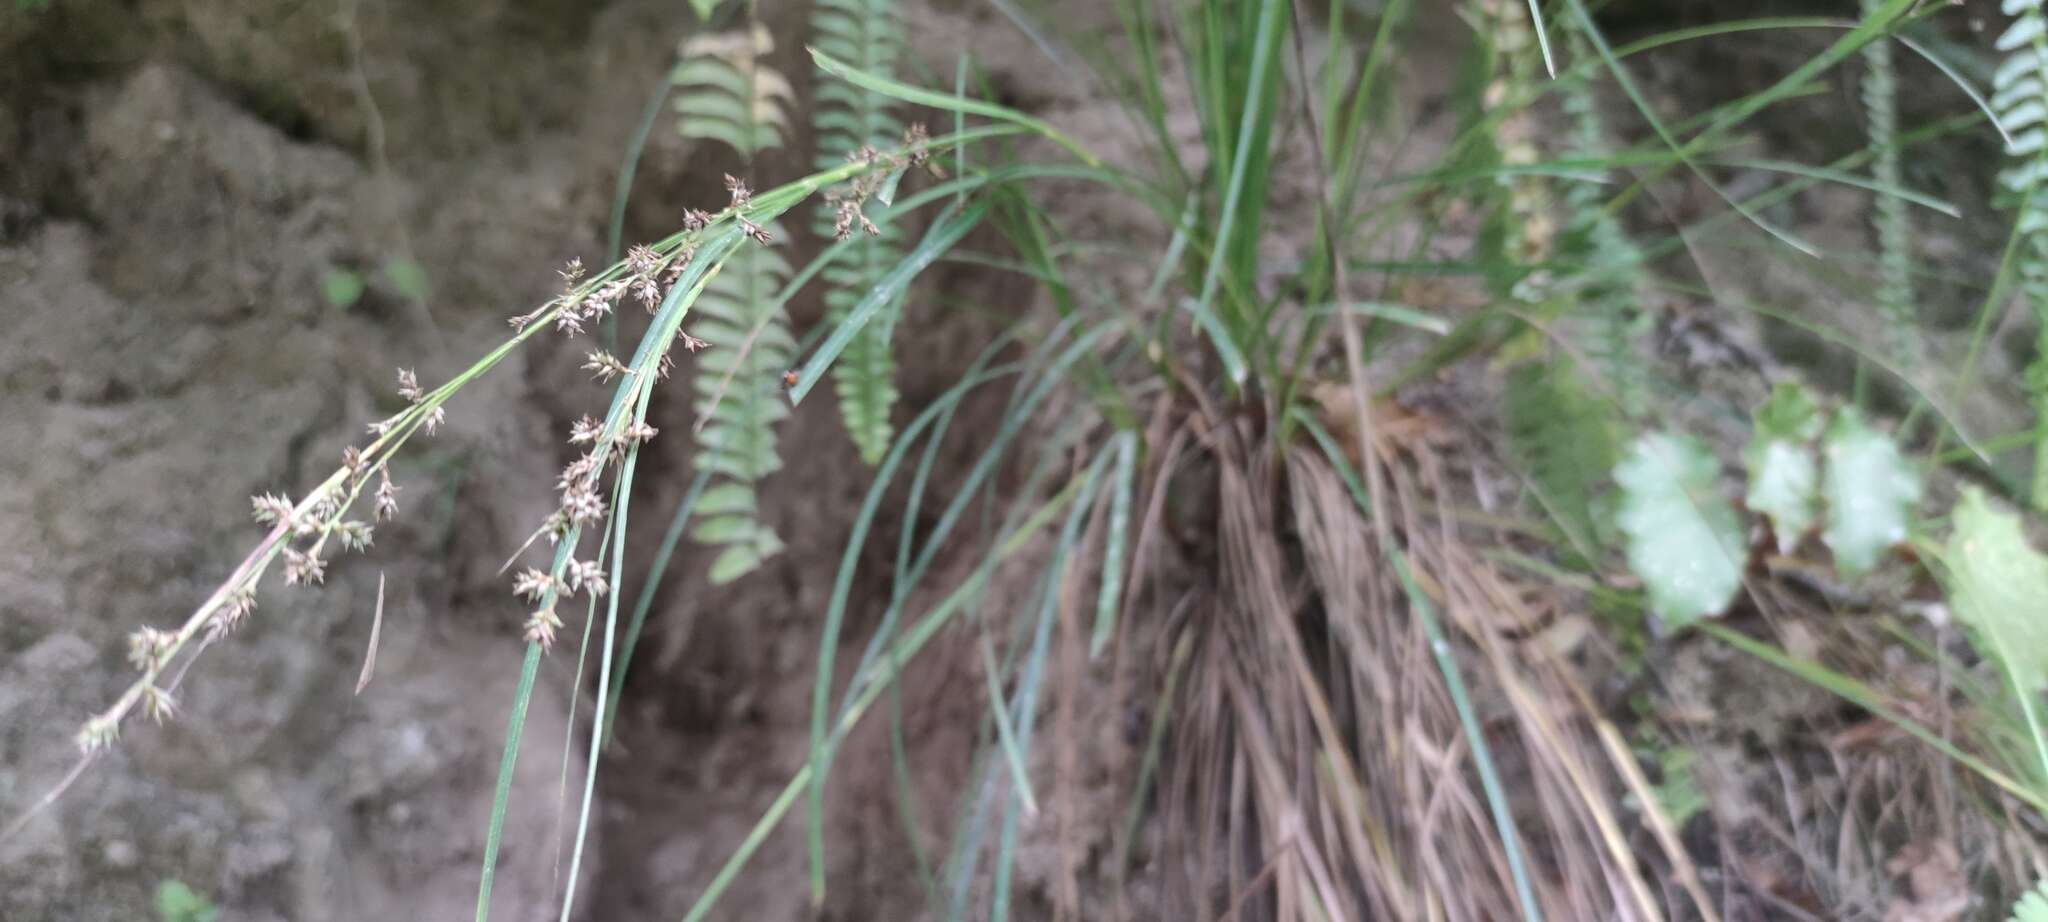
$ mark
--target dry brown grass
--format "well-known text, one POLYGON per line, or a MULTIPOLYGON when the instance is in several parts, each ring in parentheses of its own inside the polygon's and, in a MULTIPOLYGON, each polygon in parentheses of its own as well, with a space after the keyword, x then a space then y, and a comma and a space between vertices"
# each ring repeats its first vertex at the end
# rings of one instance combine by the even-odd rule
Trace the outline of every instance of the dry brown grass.
MULTIPOLYGON (((1220 418, 1199 407, 1162 436, 1136 551, 1141 584, 1175 598, 1172 637, 1158 648, 1188 650, 1159 783, 1167 918, 1503 920, 1524 917, 1504 844, 1475 768, 1474 754, 1426 634, 1390 563, 1390 550, 1405 552, 1418 584, 1442 613, 1515 815, 1540 913, 1550 919, 1718 919, 1714 903, 1618 730, 1601 716, 1574 664, 1544 643, 1535 628, 1569 600, 1558 588, 1504 572, 1481 556, 1454 519, 1443 457, 1415 428, 1387 425, 1371 456, 1385 520, 1369 521, 1328 459, 1310 446, 1278 451, 1248 420, 1220 418), (1176 574, 1183 586, 1156 572, 1165 523, 1158 485, 1193 479, 1214 491, 1214 507, 1213 568, 1176 574)), ((1360 420, 1337 418, 1331 428, 1355 437, 1360 420)))

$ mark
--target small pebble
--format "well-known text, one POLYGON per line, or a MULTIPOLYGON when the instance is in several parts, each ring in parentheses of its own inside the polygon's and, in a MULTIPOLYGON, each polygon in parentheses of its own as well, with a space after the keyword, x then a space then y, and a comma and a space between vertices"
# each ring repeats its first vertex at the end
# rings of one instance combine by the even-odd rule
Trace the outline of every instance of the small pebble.
POLYGON ((139 855, 136 846, 131 842, 117 839, 106 843, 103 850, 103 859, 111 867, 124 869, 135 867, 139 855))

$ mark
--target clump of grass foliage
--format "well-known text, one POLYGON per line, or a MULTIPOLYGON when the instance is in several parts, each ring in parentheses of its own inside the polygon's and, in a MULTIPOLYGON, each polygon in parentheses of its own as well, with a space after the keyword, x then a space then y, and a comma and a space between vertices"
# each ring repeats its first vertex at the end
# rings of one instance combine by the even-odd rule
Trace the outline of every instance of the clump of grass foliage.
MULTIPOLYGON (((1134 843, 1147 817, 1167 828, 1162 917, 1215 917, 1256 901, 1274 918, 1717 918, 1716 904, 1630 747, 1564 655, 1509 638, 1543 592, 1600 611, 1618 635, 1701 633, 1770 661, 1899 724, 2013 804, 2048 811, 2048 749, 2036 698, 2047 677, 2048 561, 2027 543, 2016 507, 2048 508, 2040 464, 2031 490, 2016 488, 1942 409, 1917 330, 1910 209, 1956 210, 1904 185, 1903 151, 1963 131, 2003 133, 2016 160, 2001 180, 2019 207, 2004 271, 2042 309, 2048 34, 2038 2, 2009 0, 1992 98, 1932 126, 1900 123, 1897 69, 1964 72, 1908 40, 1942 5, 1866 0, 1856 21, 1771 17, 1611 43, 1583 1, 1460 0, 1470 33, 1455 132, 1439 164, 1403 175, 1403 72, 1418 4, 1267 0, 1114 0, 1120 31, 1068 35, 1028 0, 1003 5, 1054 57, 1118 101, 1144 145, 1137 162, 1109 162, 1050 122, 985 100, 967 60, 949 87, 906 82, 900 15, 887 0, 815 0, 810 75, 777 72, 752 2, 696 1, 702 19, 650 107, 625 172, 665 102, 690 140, 729 147, 754 175, 727 178, 728 202, 593 273, 566 268, 563 294, 520 316, 503 344, 437 387, 400 375, 406 405, 299 499, 257 498, 268 533, 213 595, 177 626, 136 632, 134 685, 79 732, 82 773, 136 710, 162 721, 190 662, 254 611, 258 582, 276 566, 290 585, 320 583, 330 549, 367 550, 373 524, 351 516, 367 492, 375 521, 399 513, 390 459, 433 430, 464 388, 536 338, 590 336, 635 302, 652 316, 629 353, 589 348, 586 365, 610 393, 568 436, 587 452, 561 475, 559 508, 534 531, 552 552, 516 578, 525 643, 482 861, 476 918, 485 919, 535 672, 575 615, 596 655, 595 710, 562 916, 572 911, 597 774, 633 647, 681 534, 719 549, 707 580, 742 580, 783 545, 759 515, 756 487, 781 467, 775 429, 829 376, 873 485, 852 523, 819 631, 809 757, 683 918, 703 919, 769 833, 803 805, 813 900, 826 901, 825 787, 841 742, 942 631, 980 631, 987 711, 956 838, 934 853, 908 830, 933 914, 1009 913, 1020 832, 1051 792, 1032 773, 1041 717, 1063 693, 1048 677, 1150 635, 1160 655, 1130 666, 1152 707, 1142 762, 1105 866, 1114 905, 1083 905, 1071 878, 1054 887, 1068 914, 1123 915, 1134 843), (1866 374, 1896 379, 1919 398, 1913 431, 1785 375, 1754 410, 1749 444, 1722 454, 1669 407, 1681 381, 1651 343, 1654 300, 1670 291, 1807 326, 1796 310, 1723 302, 1670 277, 1689 236, 1755 227, 1793 264, 1829 258, 1771 219, 1773 205, 1823 182, 1868 190, 1877 249, 1870 342, 1839 332, 1866 374), (1714 620, 1756 592, 1759 534, 1780 554, 1822 554, 1843 582, 1883 573, 1932 574, 2003 685, 1978 688, 1983 727, 1949 735, 1917 722, 1874 686, 1714 620), (898 408, 891 342, 914 317, 905 296, 923 269, 947 258, 1003 267, 1037 283, 1049 312, 1017 319, 930 405, 898 408), (1525 503, 1515 515, 1516 549, 1476 547, 1443 444, 1403 428, 1400 391, 1465 361, 1505 380, 1500 452, 1525 503), (1636 74, 1659 48, 1774 29, 1826 29, 1823 49, 1760 90, 1673 121, 1650 104, 1636 74), (696 474, 632 608, 620 607, 638 459, 658 435, 646 418, 674 363, 693 378, 696 474), (1735 157, 1732 141, 1763 112, 1826 81, 1857 59, 1870 144, 1833 163, 1808 166, 1735 157), (1165 229, 1139 286, 1121 291, 1039 191, 1051 183, 1088 190, 1165 229), (909 478, 911 506, 882 615, 850 674, 835 677, 858 565, 892 483, 909 478), (933 482, 936 451, 970 394, 1007 386, 1011 397, 957 484, 933 482), (1167 494, 1175 506, 1212 509, 1206 575, 1175 586, 1160 563, 1167 494), (1706 187, 1724 206, 1684 227, 1633 226, 1629 203, 1672 174, 1706 187), (1402 300, 1412 281, 1467 276, 1490 301, 1459 316, 1402 300), (817 170, 779 182, 760 175, 806 117, 815 130, 817 170), (960 528, 1000 471, 1025 470, 989 529, 960 528), (799 343, 783 307, 807 287, 822 290, 829 319, 799 343), (1037 568, 1023 598, 989 598, 998 566, 1021 559, 1037 568), (1928 482, 1961 477, 1985 484, 1930 516, 1928 482), (832 242, 800 268, 782 243, 802 226, 832 242), (1725 181, 1731 170, 1769 171, 1778 183, 1741 197, 1725 181), (984 224, 1007 242, 1004 258, 959 249, 984 224), (1192 145, 1176 133, 1172 99, 1188 99, 1199 131, 1192 145), (1283 183, 1311 191, 1305 211, 1282 213, 1273 196, 1283 183), (958 583, 932 588, 943 554, 973 563, 958 583), (1960 464, 1940 463, 1947 440, 1966 446, 1960 464), (806 78, 816 107, 792 111, 806 78)), ((900 789, 906 816, 933 809, 900 789)))

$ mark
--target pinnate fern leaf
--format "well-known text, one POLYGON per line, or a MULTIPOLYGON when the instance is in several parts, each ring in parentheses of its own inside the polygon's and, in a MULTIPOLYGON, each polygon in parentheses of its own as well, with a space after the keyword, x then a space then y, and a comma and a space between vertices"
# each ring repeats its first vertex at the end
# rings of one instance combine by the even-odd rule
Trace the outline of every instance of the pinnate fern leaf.
MULTIPOLYGON (((781 467, 775 427, 790 412, 777 387, 782 373, 793 363, 796 350, 779 295, 793 272, 785 257, 769 246, 745 244, 733 252, 693 305, 693 336, 712 345, 693 362, 699 468, 720 480, 699 499, 693 539, 721 549, 708 574, 714 584, 726 583, 753 570, 784 547, 777 534, 758 517, 757 484, 781 467)), ((758 22, 747 29, 686 40, 672 80, 677 90, 678 129, 684 136, 724 143, 748 161, 763 150, 782 146, 788 131, 787 109, 795 95, 788 80, 763 63, 774 41, 758 22)), ((784 239, 784 229, 772 224, 765 228, 770 239, 784 239)))
POLYGON ((1607 474, 1620 457, 1619 430, 1608 406, 1586 390, 1572 366, 1552 361, 1533 361, 1511 370, 1503 408, 1509 453, 1541 505, 1570 542, 1588 556, 1594 555, 1609 522, 1599 501, 1605 491, 1607 474))
MULTIPOLYGON (((832 368, 843 420, 863 459, 870 465, 880 460, 894 435, 890 416, 898 397, 891 341, 901 304, 889 304, 862 328, 832 368)), ((818 0, 813 13, 816 49, 871 74, 891 75, 902 48, 902 33, 889 0, 818 0)), ((830 80, 819 84, 813 123, 818 132, 819 165, 823 168, 835 167, 867 150, 893 146, 902 134, 902 125, 888 110, 886 98, 842 81, 830 80)), ((825 296, 830 324, 844 323, 849 310, 902 258, 898 231, 882 220, 880 235, 856 238, 821 275, 830 287, 825 296)), ((820 206, 817 229, 828 236, 836 232, 837 214, 831 203, 820 206)))
MULTIPOLYGON (((1885 190, 1875 193, 1873 223, 1879 246, 1879 285, 1876 297, 1885 322, 1888 346, 1895 360, 1910 373, 1919 366, 1921 345, 1912 284, 1911 226, 1905 200, 1894 191, 1903 187, 1903 174, 1897 137, 1898 116, 1893 42, 1882 40, 1869 43, 1860 52, 1867 66, 1861 91, 1874 155, 1872 176, 1885 190)), ((1865 17, 1878 14, 1880 0, 1861 0, 1865 17)))
MULTIPOLYGON (((1994 75, 1991 107, 2012 139, 2008 151, 2013 163, 1998 176, 2001 187, 2019 204, 2017 231, 2024 239, 2016 258, 2021 291, 2039 320, 2048 320, 2048 195, 2043 195, 2042 180, 2048 177, 2048 18, 2044 18, 2042 0, 2004 0, 2002 11, 2014 19, 1994 45, 2005 57, 1994 75)), ((2048 417, 2048 323, 2041 323, 2035 358, 2024 379, 2034 401, 2037 415, 2048 417)), ((2048 431, 2037 437, 2032 502, 2037 509, 2048 509, 2048 431)))
MULTIPOLYGON (((899 396, 894 380, 893 329, 901 304, 890 304, 870 320, 851 341, 834 366, 834 381, 844 423, 864 462, 873 465, 887 452, 894 431, 890 414, 899 396)), ((893 227, 887 227, 881 237, 858 239, 844 257, 821 274, 830 287, 825 296, 829 322, 843 323, 864 295, 902 257, 893 227)))
MULTIPOLYGON (((1645 283, 1641 269, 1645 258, 1607 205, 1608 188, 1600 183, 1573 183, 1565 189, 1566 233, 1562 244, 1569 261, 1582 265, 1576 272, 1582 287, 1574 297, 1568 323, 1626 414, 1638 417, 1647 411, 1652 379, 1644 349, 1655 320, 1643 307, 1645 283)), ((1588 77, 1561 81, 1563 111, 1572 120, 1574 156, 1593 160, 1610 155, 1612 146, 1599 112, 1599 102, 1588 77)), ((1591 54, 1585 38, 1577 27, 1567 32, 1575 58, 1591 54)))
POLYGON ((794 89, 787 78, 764 63, 775 44, 766 27, 757 23, 748 29, 696 36, 685 41, 679 50, 679 62, 672 74, 679 133, 685 137, 712 140, 727 144, 748 160, 761 151, 783 146, 789 129, 788 108, 794 103, 794 89))
MULTIPOLYGON (((783 548, 779 537, 757 517, 756 484, 782 466, 774 427, 790 413, 779 388, 780 375, 794 362, 796 349, 777 295, 791 274, 789 263, 774 248, 750 245, 737 248, 694 305, 694 334, 713 346, 698 354, 694 375, 699 420, 697 465, 721 480, 699 500, 694 538, 704 544, 724 547, 710 569, 713 583, 724 583, 743 575, 783 548)), ((780 227, 769 226, 769 233, 780 239, 780 227)))

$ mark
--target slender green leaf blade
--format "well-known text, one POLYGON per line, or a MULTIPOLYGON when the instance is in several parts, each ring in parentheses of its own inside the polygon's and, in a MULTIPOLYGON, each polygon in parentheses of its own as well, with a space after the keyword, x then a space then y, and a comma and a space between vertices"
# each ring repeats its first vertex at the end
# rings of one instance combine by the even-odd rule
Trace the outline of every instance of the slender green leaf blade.
POLYGON ((487 921, 495 873, 496 860, 502 840, 504 822, 508 809, 512 782, 526 717, 542 652, 539 643, 528 643, 508 724, 489 819, 476 911, 477 922, 487 921))
POLYGON ((988 691, 988 702, 998 733, 998 740, 1005 757, 1005 762, 1011 773, 1013 783, 1028 812, 1037 812, 1036 803, 1025 762, 1026 758, 1009 718, 1002 687, 1002 670, 985 633, 979 644, 988 691))
POLYGON ((926 90, 856 68, 814 47, 808 49, 816 64, 826 72, 864 89, 918 105, 1008 121, 1042 135, 1066 148, 1089 166, 1100 166, 1099 158, 1045 122, 1012 109, 960 96, 926 90))
POLYGON ((913 250, 849 311, 847 316, 805 364, 789 392, 791 403, 799 403, 864 325, 886 304, 898 297, 914 277, 954 245, 986 215, 989 207, 988 199, 980 199, 962 209, 954 210, 934 225, 917 247, 913 250))
POLYGON ((1136 435, 1126 430, 1115 437, 1116 464, 1114 487, 1111 497, 1105 552, 1096 616, 1090 641, 1089 654, 1091 659, 1099 656, 1114 634, 1123 582, 1126 549, 1135 478, 1136 435))

